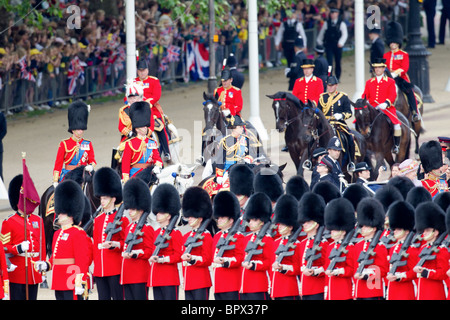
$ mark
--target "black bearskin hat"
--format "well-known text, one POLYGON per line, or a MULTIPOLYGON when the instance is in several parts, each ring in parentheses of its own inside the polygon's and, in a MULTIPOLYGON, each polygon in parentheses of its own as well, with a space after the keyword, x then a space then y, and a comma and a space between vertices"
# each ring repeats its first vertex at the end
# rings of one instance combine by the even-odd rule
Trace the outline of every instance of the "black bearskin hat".
POLYGON ((10 182, 8 189, 8 196, 10 205, 13 210, 16 211, 18 210, 18 206, 20 195, 20 190, 22 186, 23 179, 23 175, 19 174, 14 177, 10 182))
POLYGON ((68 132, 72 133, 73 130, 86 130, 87 126, 90 107, 81 101, 74 101, 68 108, 68 132))
POLYGON ((293 196, 298 200, 296 201, 300 200, 304 193, 309 192, 310 188, 308 184, 303 177, 299 176, 300 175, 295 175, 290 178, 286 184, 286 194, 289 194, 293 196))
POLYGON ((263 192, 269 197, 272 202, 276 202, 277 200, 284 192, 281 178, 275 171, 269 168, 264 168, 255 175, 253 184, 254 192, 263 192))
POLYGON ((442 192, 440 193, 439 193, 433 198, 432 199, 433 202, 437 204, 445 211, 447 210, 447 209, 450 205, 450 192, 442 192))
POLYGON ((414 207, 407 201, 395 201, 389 208, 388 214, 389 222, 390 229, 394 230, 395 229, 402 229, 411 231, 414 229, 415 221, 414 222, 415 211, 414 207))
POLYGON ((404 198, 400 191, 395 187, 390 185, 384 185, 383 187, 377 190, 374 196, 375 199, 379 200, 379 201, 383 206, 384 212, 386 213, 387 212, 390 205, 394 202, 400 200, 404 200, 404 198))
POLYGON ((332 200, 326 207, 324 213, 324 221, 325 225, 328 230, 342 230, 348 232, 355 228, 356 221, 355 212, 353 205, 348 199, 344 198, 338 198, 332 200))
POLYGON ((237 195, 244 195, 248 197, 253 193, 253 187, 254 173, 248 165, 244 164, 236 164, 231 167, 229 174, 230 191, 237 195))
POLYGON ((293 226, 295 231, 298 227, 298 200, 294 196, 287 194, 280 196, 277 202, 274 209, 274 223, 280 223, 289 226, 293 226))
POLYGON ((441 146, 438 141, 433 140, 424 143, 420 146, 419 151, 419 155, 423 169, 427 173, 431 172, 432 170, 439 169, 443 164, 442 154, 442 150, 441 146))
POLYGON ((361 200, 357 207, 357 220, 359 226, 365 226, 374 227, 378 229, 378 230, 382 230, 384 227, 385 214, 383 206, 377 199, 371 198, 366 198, 361 200))
POLYGON ((418 206, 415 211, 415 228, 417 232, 422 233, 427 228, 432 228, 438 230, 441 235, 446 229, 445 217, 446 215, 442 208, 433 202, 429 203, 423 203, 418 206))
POLYGON ((75 181, 71 180, 65 180, 56 187, 54 194, 55 212, 56 216, 61 213, 69 216, 73 218, 75 225, 78 225, 82 218, 85 208, 85 196, 80 186, 75 181))
POLYGON ((329 181, 319 181, 313 188, 312 192, 322 197, 327 205, 331 200, 342 197, 339 189, 336 185, 329 181))
POLYGON ((258 219, 264 222, 264 223, 269 221, 272 213, 272 204, 270 198, 266 194, 261 192, 257 192, 252 195, 249 199, 247 205, 244 215, 244 220, 258 219))
POLYGON ((172 217, 179 214, 181 209, 181 205, 180 196, 178 192, 175 187, 171 184, 166 183, 162 183, 157 186, 152 196, 152 211, 154 214, 161 213, 169 213, 172 217))
POLYGON ((216 219, 220 217, 227 217, 232 218, 235 222, 240 216, 240 205, 238 200, 235 194, 229 191, 221 191, 216 194, 213 200, 213 217, 216 219))
POLYGON ((133 131, 135 128, 144 127, 150 127, 151 112, 150 105, 148 102, 142 101, 137 101, 139 102, 134 102, 130 107, 129 115, 131 120, 133 131))
POLYGON ((388 46, 393 42, 399 44, 400 48, 402 46, 404 34, 403 33, 403 29, 400 23, 399 23, 395 21, 391 21, 387 23, 386 34, 386 43, 388 46))
POLYGON ((107 196, 116 198, 115 204, 122 203, 122 187, 121 180, 119 175, 116 171, 109 167, 102 167, 95 172, 93 180, 94 194, 96 197, 107 196))
POLYGON ((357 206, 359 202, 363 199, 367 197, 371 197, 368 191, 362 184, 358 183, 355 183, 350 185, 344 190, 342 197, 350 201, 354 207, 354 211, 356 211, 357 206))
POLYGON ((415 208, 421 203, 423 202, 432 201, 432 198, 430 193, 428 190, 421 186, 416 186, 409 191, 405 199, 405 201, 409 203, 415 208))
POLYGON ((210 197, 208 193, 202 188, 197 186, 193 186, 188 188, 184 194, 182 200, 182 213, 185 218, 191 217, 198 218, 209 219, 212 215, 212 205, 210 197))
POLYGON ((147 185, 141 179, 135 178, 130 178, 125 184, 123 188, 123 201, 124 209, 131 209, 142 210, 145 212, 150 212, 151 208, 151 198, 150 191, 147 185))
POLYGON ((316 222, 320 225, 324 225, 324 212, 326 204, 323 198, 319 195, 312 192, 308 192, 303 195, 299 202, 298 211, 298 218, 299 224, 303 224, 305 222, 312 220, 316 222))
POLYGON ((399 190, 405 200, 409 191, 415 186, 411 179, 405 176, 395 176, 388 181, 387 185, 396 187, 399 190))

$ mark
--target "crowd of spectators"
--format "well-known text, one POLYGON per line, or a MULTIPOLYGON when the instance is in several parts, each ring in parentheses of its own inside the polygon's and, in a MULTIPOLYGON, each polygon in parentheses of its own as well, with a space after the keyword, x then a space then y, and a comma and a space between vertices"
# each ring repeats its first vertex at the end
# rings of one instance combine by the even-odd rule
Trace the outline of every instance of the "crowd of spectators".
MULTIPOLYGON (((91 10, 89 0, 61 0, 59 5, 63 13, 63 18, 46 15, 46 0, 36 8, 44 17, 41 28, 31 27, 26 23, 26 19, 16 24, 18 17, 11 13, 6 27, 0 32, 0 100, 10 105, 22 105, 27 111, 37 107, 47 109, 65 102, 72 96, 88 97, 100 93, 104 95, 115 95, 122 89, 125 82, 125 9, 124 0, 117 0, 117 15, 106 14, 103 9, 91 10), (69 5, 76 5, 80 8, 81 24, 78 28, 67 28, 67 19, 70 14, 65 11, 69 5), (85 78, 89 78, 88 84, 84 84, 85 78), (9 84, 8 95, 6 88, 9 84)), ((168 73, 167 69, 174 66, 170 62, 183 62, 183 53, 186 49, 186 43, 195 42, 208 47, 208 25, 202 24, 198 18, 195 23, 182 25, 181 20, 172 16, 170 11, 159 6, 156 0, 145 1, 136 0, 136 45, 141 58, 149 59, 150 73, 159 77, 165 74, 170 75, 181 75, 179 81, 190 81, 189 68, 176 64, 177 73, 168 73)), ((305 31, 320 27, 326 19, 331 5, 339 8, 351 34, 353 22, 353 0, 301 0, 294 2, 290 10, 281 10, 271 14, 264 5, 259 6, 258 19, 258 30, 260 42, 262 46, 261 60, 268 67, 283 64, 281 49, 273 45, 273 41, 263 41, 273 38, 284 19, 292 14, 302 23, 305 31)), ((232 52, 238 55, 241 67, 248 64, 248 14, 243 0, 231 0, 228 15, 222 19, 230 23, 215 31, 218 41, 216 45, 216 72, 220 72, 222 60, 232 52)), ((375 2, 387 13, 382 15, 383 19, 390 19, 390 15, 399 13, 397 9, 402 10, 401 0, 384 0, 375 2)), ((195 12, 195 2, 186 2, 190 11, 195 12)), ((370 5, 370 1, 365 1, 366 5, 370 5)))

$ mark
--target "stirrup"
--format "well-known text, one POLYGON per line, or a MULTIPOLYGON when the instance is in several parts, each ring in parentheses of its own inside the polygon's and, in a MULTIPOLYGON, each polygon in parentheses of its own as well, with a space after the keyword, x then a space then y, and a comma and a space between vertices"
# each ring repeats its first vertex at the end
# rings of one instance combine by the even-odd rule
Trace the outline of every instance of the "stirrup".
POLYGON ((302 166, 303 169, 306 169, 310 171, 312 170, 312 164, 310 160, 308 159, 306 160, 305 160, 302 166))
POLYGON ((392 149, 392 153, 397 154, 399 153, 399 146, 398 145, 394 145, 394 147, 392 149))
POLYGON ((418 113, 413 113, 412 116, 412 120, 413 122, 417 122, 420 121, 420 118, 418 113))
POLYGON ((354 162, 350 162, 347 166, 347 170, 348 172, 353 173, 355 170, 355 166, 354 162))

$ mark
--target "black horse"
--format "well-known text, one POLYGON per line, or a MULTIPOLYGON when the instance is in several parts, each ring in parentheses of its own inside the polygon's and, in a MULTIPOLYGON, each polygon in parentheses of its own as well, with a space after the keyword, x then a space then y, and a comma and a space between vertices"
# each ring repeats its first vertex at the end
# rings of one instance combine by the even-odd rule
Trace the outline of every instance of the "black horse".
POLYGON ((391 151, 393 146, 393 128, 391 120, 382 112, 370 105, 366 99, 358 99, 353 105, 355 110, 356 126, 357 131, 361 133, 365 137, 367 144, 367 151, 369 156, 374 156, 376 161, 376 165, 374 169, 371 173, 371 178, 376 179, 378 175, 378 168, 383 165, 385 159, 390 167, 396 162, 400 163, 409 157, 409 153, 411 140, 411 130, 408 124, 408 120, 401 112, 397 110, 397 115, 401 123, 401 131, 402 129, 400 148, 395 160, 391 151))

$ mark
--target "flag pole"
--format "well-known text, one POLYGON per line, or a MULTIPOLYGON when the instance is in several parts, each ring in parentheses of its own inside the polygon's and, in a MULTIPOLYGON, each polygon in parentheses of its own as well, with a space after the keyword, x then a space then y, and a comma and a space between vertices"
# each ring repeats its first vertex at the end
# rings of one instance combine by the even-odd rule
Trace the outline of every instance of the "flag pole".
MULTIPOLYGON (((28 277, 28 250, 25 250, 25 288, 26 300, 29 300, 29 291, 28 282, 29 284, 28 277)), ((23 197, 24 203, 24 208, 23 212, 24 218, 24 241, 27 241, 27 224, 26 197, 23 197)), ((22 152, 22 162, 25 161, 26 153, 27 152, 22 152)), ((22 191, 23 193, 23 188, 22 191)))

